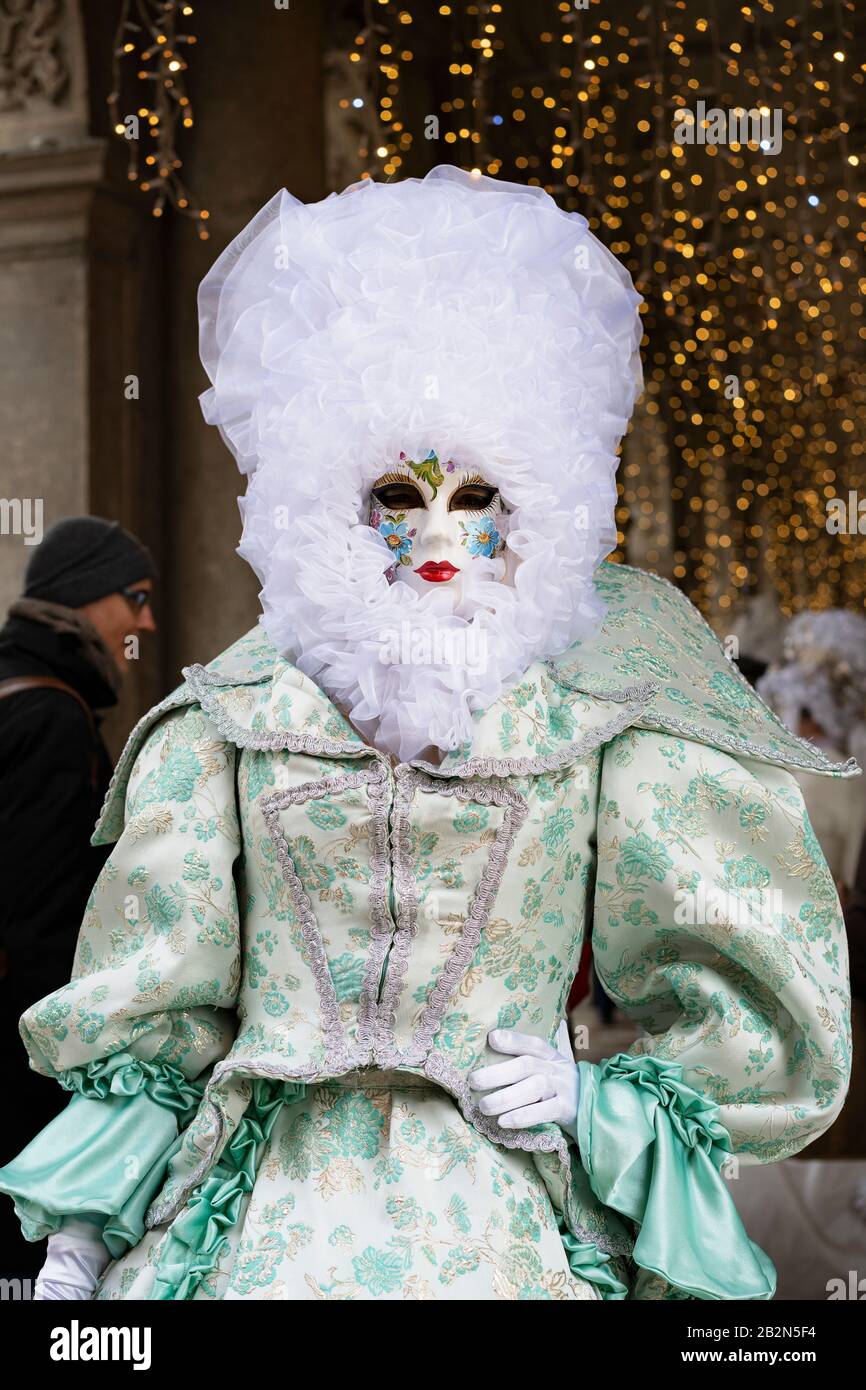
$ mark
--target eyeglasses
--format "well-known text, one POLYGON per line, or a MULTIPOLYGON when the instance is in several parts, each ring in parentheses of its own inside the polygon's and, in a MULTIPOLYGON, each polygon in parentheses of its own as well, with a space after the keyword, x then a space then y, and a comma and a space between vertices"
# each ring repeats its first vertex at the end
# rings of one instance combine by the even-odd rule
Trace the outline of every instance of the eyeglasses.
POLYGON ((139 588, 129 588, 124 588, 119 591, 128 601, 138 608, 141 609, 152 600, 152 595, 151 591, 139 588))

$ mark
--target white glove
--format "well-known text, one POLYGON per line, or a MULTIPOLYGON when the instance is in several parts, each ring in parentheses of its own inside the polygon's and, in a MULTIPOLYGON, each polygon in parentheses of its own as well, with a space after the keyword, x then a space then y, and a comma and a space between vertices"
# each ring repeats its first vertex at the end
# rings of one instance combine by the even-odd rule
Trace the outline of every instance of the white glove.
POLYGON ((563 1020, 557 1035, 557 1047, 551 1046, 538 1037, 504 1029, 493 1029, 488 1036, 488 1044, 495 1051, 511 1054, 512 1060, 479 1068, 469 1075, 469 1084, 475 1090, 486 1092, 477 1103, 483 1114, 497 1117, 499 1125, 504 1128, 526 1128, 542 1123, 557 1123, 575 1142, 579 1095, 579 1074, 570 1045, 567 1023, 563 1020))
POLYGON ((90 1300, 101 1274, 112 1257, 101 1238, 97 1227, 92 1222, 66 1217, 59 1232, 49 1237, 47 1257, 35 1283, 34 1300, 90 1300))

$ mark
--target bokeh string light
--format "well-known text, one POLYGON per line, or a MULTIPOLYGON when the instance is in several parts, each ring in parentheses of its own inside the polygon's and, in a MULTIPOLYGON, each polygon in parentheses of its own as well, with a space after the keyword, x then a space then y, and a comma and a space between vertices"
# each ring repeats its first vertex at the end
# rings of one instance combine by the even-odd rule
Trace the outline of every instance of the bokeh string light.
MULTIPOLYGON (((404 158, 413 145, 413 135, 400 116, 401 79, 404 67, 412 61, 412 17, 407 9, 388 0, 364 0, 364 25, 355 37, 349 61, 362 65, 366 98, 353 100, 350 105, 363 111, 362 127, 364 132, 359 151, 359 160, 365 171, 375 168, 379 177, 388 178, 402 174, 404 158)), ((347 109, 351 102, 345 97, 340 104, 347 109)))
POLYGON ((197 205, 178 172, 183 165, 176 149, 177 127, 191 128, 195 122, 183 75, 188 67, 184 53, 197 39, 187 30, 194 8, 177 0, 124 0, 113 51, 113 88, 107 99, 114 133, 127 142, 129 149, 127 175, 145 193, 154 193, 152 214, 161 218, 167 204, 196 221, 199 238, 207 239, 208 210, 197 205), (134 66, 136 88, 128 111, 122 106, 124 71, 134 66))
POLYGON ((866 497, 866 384, 864 373, 862 156, 854 127, 866 84, 864 49, 853 0, 642 0, 591 0, 583 9, 565 1, 441 4, 414 46, 416 63, 433 75, 439 140, 422 140, 419 122, 410 122, 393 55, 407 30, 422 31, 422 11, 377 2, 376 103, 379 130, 359 157, 359 176, 416 175, 440 161, 545 187, 567 209, 578 209, 628 267, 645 299, 645 392, 623 450, 619 487, 619 556, 670 574, 717 624, 748 594, 772 583, 785 610, 866 603, 866 534, 832 534, 826 526, 828 498, 866 497), (705 119, 699 144, 674 140, 678 110, 696 113, 699 99, 707 112, 763 111, 771 130, 778 109, 782 143, 709 143, 705 119))

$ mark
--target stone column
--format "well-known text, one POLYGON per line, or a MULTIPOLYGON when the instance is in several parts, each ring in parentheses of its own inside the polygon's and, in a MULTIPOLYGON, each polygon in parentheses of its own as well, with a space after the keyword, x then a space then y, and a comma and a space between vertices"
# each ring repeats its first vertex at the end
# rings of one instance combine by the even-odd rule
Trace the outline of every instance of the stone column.
POLYGON ((0 597, 5 603, 17 593, 20 572, 38 535, 40 505, 44 527, 61 515, 86 508, 88 499, 86 369, 87 314, 85 249, 92 191, 101 174, 102 146, 88 137, 82 35, 77 6, 56 3, 37 8, 17 0, 0 0, 0 383, 0 437, 3 449, 2 494, 7 507, 0 517, 0 597), (23 535, 28 514, 32 522, 23 535))
MULTIPOLYGON (((3 453, 0 492, 0 600, 2 611, 20 590, 21 574, 41 530, 65 515, 88 512, 116 519, 140 536, 163 559, 160 521, 162 386, 158 354, 161 300, 153 291, 158 274, 158 234, 142 197, 106 178, 108 151, 105 139, 90 136, 85 55, 80 9, 72 0, 0 0, 0 437, 3 453), (130 399, 123 383, 133 373, 140 381, 139 400, 130 399)), ((136 713, 157 698, 163 682, 161 641, 142 647, 140 661, 130 664, 121 703, 107 721, 106 731, 115 750, 136 713)))

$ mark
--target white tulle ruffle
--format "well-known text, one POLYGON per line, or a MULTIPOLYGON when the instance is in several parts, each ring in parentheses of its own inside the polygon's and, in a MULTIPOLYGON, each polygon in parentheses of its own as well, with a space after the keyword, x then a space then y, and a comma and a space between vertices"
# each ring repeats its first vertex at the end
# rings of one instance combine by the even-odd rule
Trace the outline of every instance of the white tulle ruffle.
POLYGON ((380 746, 409 759, 431 745, 447 751, 469 740, 472 711, 484 709, 538 657, 556 654, 593 629, 600 615, 591 575, 615 544, 615 455, 640 386, 638 297, 626 272, 577 214, 565 214, 544 191, 472 176, 445 165, 421 179, 388 184, 364 181, 310 206, 280 191, 220 257, 199 290, 201 356, 213 386, 201 398, 206 419, 217 425, 248 481, 239 551, 259 575, 265 627, 276 645, 344 706, 355 724, 380 746), (461 605, 439 589, 423 595, 386 577, 391 553, 366 523, 370 485, 402 453, 423 458, 430 449, 460 467, 476 468, 498 486, 510 510, 506 560, 474 561, 461 605), (383 659, 398 634, 401 660, 383 659))

